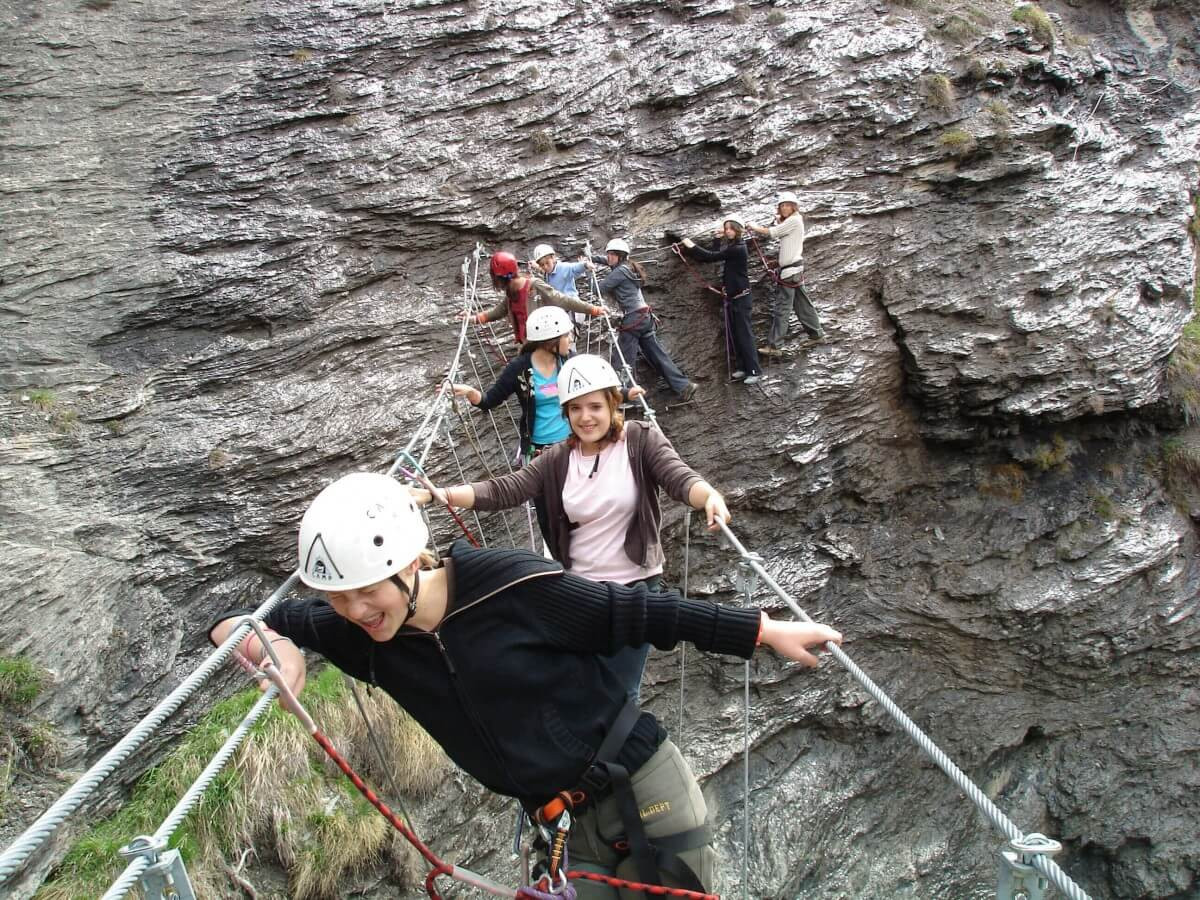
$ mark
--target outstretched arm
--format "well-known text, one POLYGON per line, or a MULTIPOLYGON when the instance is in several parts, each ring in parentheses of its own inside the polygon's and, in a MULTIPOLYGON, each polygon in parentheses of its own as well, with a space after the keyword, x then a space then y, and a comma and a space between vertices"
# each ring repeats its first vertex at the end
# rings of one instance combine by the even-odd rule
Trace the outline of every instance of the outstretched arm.
POLYGON ((830 642, 840 645, 842 641, 841 633, 830 627, 822 624, 787 620, 773 620, 763 611, 761 618, 758 646, 767 646, 784 656, 811 668, 819 665, 819 661, 812 651, 821 649, 825 643, 830 642))

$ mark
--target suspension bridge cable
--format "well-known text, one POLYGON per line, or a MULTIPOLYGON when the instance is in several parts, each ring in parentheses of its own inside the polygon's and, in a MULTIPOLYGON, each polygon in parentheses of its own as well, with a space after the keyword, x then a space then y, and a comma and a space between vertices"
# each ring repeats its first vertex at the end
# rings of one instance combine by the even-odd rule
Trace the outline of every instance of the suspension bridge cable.
MULTIPOLYGON (((270 685, 177 803, 154 833, 152 840, 155 846, 165 846, 172 836, 249 733, 252 726, 267 710, 279 691, 274 685, 270 685)), ((142 855, 132 861, 103 896, 101 900, 119 900, 124 897, 134 888, 142 874, 152 863, 150 855, 142 855)))
MULTIPOLYGON (((864 673, 839 646, 830 642, 824 646, 911 737, 921 748, 959 787, 1009 841, 1021 840, 1025 835, 1007 817, 900 708, 897 704, 864 673)), ((719 521, 721 530, 729 544, 745 563, 758 574, 769 589, 785 602, 797 617, 808 624, 813 621, 799 605, 773 578, 756 555, 748 552, 726 523, 719 521)), ((1039 854, 1031 857, 1030 862, 1071 900, 1090 900, 1089 896, 1050 858, 1039 854)))

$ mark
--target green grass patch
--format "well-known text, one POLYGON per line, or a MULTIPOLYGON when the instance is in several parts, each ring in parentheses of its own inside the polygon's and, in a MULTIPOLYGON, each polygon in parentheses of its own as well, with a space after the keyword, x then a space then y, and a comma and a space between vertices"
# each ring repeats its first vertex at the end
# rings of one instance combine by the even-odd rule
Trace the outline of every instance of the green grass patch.
POLYGON ((975 146, 975 139, 969 132, 960 128, 954 128, 946 131, 938 137, 938 142, 940 146, 956 155, 962 156, 970 152, 975 146))
POLYGON ((1018 7, 1012 14, 1012 19, 1017 22, 1026 26, 1034 38, 1049 49, 1053 49, 1055 42, 1055 33, 1052 21, 1047 13, 1039 6, 1035 4, 1029 4, 1018 7))
POLYGON ((55 406, 56 400, 56 395, 52 390, 46 389, 34 389, 29 392, 29 400, 33 407, 45 412, 49 411, 55 406))
POLYGON ((946 74, 934 74, 923 77, 921 81, 922 94, 928 106, 934 109, 945 111, 952 108, 956 99, 952 84, 946 74))
MULTIPOLYGON (((260 854, 270 853, 289 874, 288 896, 302 900, 338 896, 344 874, 381 859, 401 881, 416 873, 403 840, 355 789, 291 716, 274 705, 258 721, 230 764, 220 773, 171 841, 185 860, 199 896, 227 896, 235 893, 224 865, 252 847, 260 854)), ((94 826, 70 851, 35 897, 44 900, 100 896, 125 866, 117 850, 138 834, 152 834, 260 695, 253 687, 215 705, 160 764, 146 773, 116 815, 94 826)), ((339 671, 329 665, 310 676, 301 701, 354 767, 378 789, 388 790, 387 773, 395 773, 400 792, 426 795, 443 777, 446 761, 432 740, 379 690, 364 700, 386 758, 380 763, 369 747, 368 733, 339 671)))
POLYGON ((1070 445, 1061 435, 1055 434, 1051 442, 1036 445, 1030 457, 1032 464, 1040 471, 1044 472, 1054 470, 1065 473, 1071 470, 1070 457, 1074 454, 1070 445))
POLYGON ((48 672, 23 656, 0 656, 0 706, 15 712, 23 710, 38 696, 48 680, 48 672))
MULTIPOLYGON (((1172 403, 1181 413, 1186 424, 1190 425, 1200 420, 1200 318, 1197 314, 1200 309, 1200 277, 1194 283, 1192 318, 1185 324, 1179 340, 1169 359, 1166 374, 1168 394, 1172 403)), ((1200 194, 1193 198, 1193 215, 1187 226, 1193 243, 1193 252, 1200 263, 1200 194)))
POLYGON ((1019 502, 1023 497, 1027 477, 1021 466, 1014 463, 1006 463, 990 466, 985 475, 978 483, 978 489, 981 494, 1015 502, 1019 502))

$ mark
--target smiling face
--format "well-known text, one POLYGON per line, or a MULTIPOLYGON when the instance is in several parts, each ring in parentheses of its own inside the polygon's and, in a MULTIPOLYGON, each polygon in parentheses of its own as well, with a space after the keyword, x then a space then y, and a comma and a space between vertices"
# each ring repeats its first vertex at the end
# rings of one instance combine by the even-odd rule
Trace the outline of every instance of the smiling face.
POLYGON ((597 390, 573 399, 567 403, 567 414, 573 432, 583 444, 585 449, 591 449, 607 436, 612 425, 612 414, 607 390, 597 390))
POLYGON ((619 264, 620 266, 621 258, 618 253, 609 251, 605 253, 608 266, 611 268, 616 268, 619 264))
MULTIPOLYGON (((372 640, 379 642, 387 641, 394 637, 408 615, 408 598, 392 580, 388 579, 361 588, 327 593, 327 597, 334 610, 341 616, 364 630, 372 640)), ((398 574, 405 583, 410 583, 411 571, 407 569, 398 574)))
POLYGON ((556 264, 557 258, 555 254, 548 254, 535 262, 544 274, 548 274, 553 271, 556 264))

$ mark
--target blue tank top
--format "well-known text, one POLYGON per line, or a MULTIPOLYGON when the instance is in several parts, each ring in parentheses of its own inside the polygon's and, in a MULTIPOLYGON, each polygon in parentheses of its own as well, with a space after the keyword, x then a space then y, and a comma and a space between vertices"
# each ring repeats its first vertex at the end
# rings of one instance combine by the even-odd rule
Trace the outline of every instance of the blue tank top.
POLYGON ((570 433, 569 424, 562 413, 558 398, 557 383, 557 374, 548 378, 542 376, 535 366, 531 365, 532 384, 534 400, 534 418, 532 430, 532 443, 540 445, 555 444, 566 439, 570 433))

